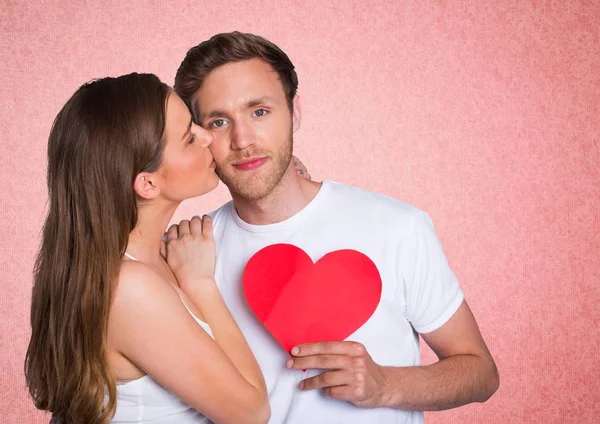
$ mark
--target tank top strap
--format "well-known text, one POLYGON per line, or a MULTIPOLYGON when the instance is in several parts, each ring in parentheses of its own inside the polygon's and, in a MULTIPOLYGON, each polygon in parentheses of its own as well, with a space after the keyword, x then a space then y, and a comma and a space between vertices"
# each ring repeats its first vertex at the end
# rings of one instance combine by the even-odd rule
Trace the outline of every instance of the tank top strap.
POLYGON ((139 261, 136 258, 129 254, 130 253, 125 252, 124 255, 126 257, 131 260, 135 261, 139 261))
MULTIPOLYGON (((214 338, 212 331, 209 324, 204 321, 200 320, 190 309, 184 301, 179 292, 177 292, 178 296, 179 296, 182 303, 189 313, 194 319, 210 336, 214 338)), ((137 259, 125 251, 124 256, 131 260, 136 261, 140 261, 137 259)))

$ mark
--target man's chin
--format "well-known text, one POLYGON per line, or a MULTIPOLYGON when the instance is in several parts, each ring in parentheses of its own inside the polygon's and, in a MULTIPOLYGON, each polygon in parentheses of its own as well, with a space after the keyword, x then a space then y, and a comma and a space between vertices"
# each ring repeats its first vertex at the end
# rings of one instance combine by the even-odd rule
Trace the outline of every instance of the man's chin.
POLYGON ((236 197, 241 198, 245 200, 252 201, 256 201, 261 199, 268 195, 272 191, 272 187, 266 187, 265 185, 255 184, 250 185, 237 185, 229 187, 232 197, 236 197))
POLYGON ((228 172, 222 172, 217 166, 217 173, 223 182, 228 188, 233 198, 238 198, 249 201, 257 201, 267 196, 274 191, 281 181, 288 167, 291 160, 291 154, 289 159, 285 164, 275 159, 269 160, 261 166, 253 170, 243 171, 237 169, 230 165, 223 169, 228 172))
POLYGON ((222 178, 223 183, 228 187, 232 197, 237 197, 245 200, 252 201, 259 200, 271 193, 277 184, 273 182, 269 176, 265 176, 257 173, 252 175, 248 175, 243 178, 232 178, 229 176, 222 178))

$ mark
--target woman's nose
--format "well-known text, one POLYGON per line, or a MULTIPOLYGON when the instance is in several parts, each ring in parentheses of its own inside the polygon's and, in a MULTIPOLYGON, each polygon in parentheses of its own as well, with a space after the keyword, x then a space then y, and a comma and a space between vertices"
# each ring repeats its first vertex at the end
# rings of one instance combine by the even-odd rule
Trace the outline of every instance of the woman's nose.
POLYGON ((214 141, 214 137, 213 133, 205 129, 200 126, 194 124, 195 135, 196 137, 203 147, 208 147, 214 141))

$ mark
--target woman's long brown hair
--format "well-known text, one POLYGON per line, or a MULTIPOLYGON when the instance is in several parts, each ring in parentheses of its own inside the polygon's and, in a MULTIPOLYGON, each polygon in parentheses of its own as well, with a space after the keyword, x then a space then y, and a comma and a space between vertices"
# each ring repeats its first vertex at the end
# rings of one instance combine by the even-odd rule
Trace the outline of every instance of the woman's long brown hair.
POLYGON ((49 204, 40 247, 35 266, 31 310, 32 333, 25 360, 25 374, 30 393, 37 408, 51 412, 64 423, 108 423, 114 414, 116 406, 116 382, 110 371, 106 352, 108 320, 112 297, 129 236, 137 221, 137 207, 133 184, 137 173, 158 171, 163 159, 166 104, 170 89, 152 74, 131 74, 115 78, 105 78, 83 85, 69 100, 56 117, 48 140, 48 168, 47 177, 49 204), (109 398, 105 402, 105 390, 109 398))

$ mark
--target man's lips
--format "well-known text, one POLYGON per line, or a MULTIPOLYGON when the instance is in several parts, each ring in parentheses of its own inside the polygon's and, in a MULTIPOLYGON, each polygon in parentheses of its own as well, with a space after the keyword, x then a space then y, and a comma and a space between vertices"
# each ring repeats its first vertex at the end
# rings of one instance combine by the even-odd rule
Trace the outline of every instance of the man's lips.
POLYGON ((255 158, 251 158, 242 160, 243 161, 236 162, 232 164, 236 169, 241 170, 250 170, 255 169, 261 166, 266 162, 267 158, 265 157, 259 157, 255 158))

